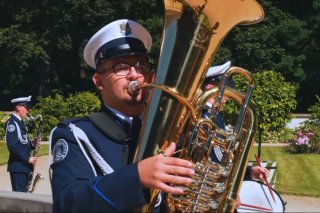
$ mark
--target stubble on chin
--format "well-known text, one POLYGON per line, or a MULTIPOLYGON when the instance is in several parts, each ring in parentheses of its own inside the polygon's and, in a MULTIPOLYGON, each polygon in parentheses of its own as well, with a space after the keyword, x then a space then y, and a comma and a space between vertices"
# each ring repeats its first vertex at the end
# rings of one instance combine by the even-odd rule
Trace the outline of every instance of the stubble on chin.
POLYGON ((134 105, 139 105, 145 103, 146 98, 145 100, 144 96, 141 96, 141 93, 140 95, 134 96, 131 95, 131 99, 127 100, 125 100, 126 104, 136 106, 134 105))

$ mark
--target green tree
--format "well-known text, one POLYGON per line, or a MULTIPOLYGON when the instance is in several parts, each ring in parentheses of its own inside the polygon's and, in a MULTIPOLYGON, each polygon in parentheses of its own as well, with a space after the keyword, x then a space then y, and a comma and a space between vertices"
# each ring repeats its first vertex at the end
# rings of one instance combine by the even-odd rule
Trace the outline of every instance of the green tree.
MULTIPOLYGON (((82 51, 84 46, 93 33, 111 21, 122 18, 129 18, 141 22, 151 33, 154 45, 151 52, 153 64, 156 64, 158 59, 163 22, 163 1, 149 0, 138 0, 134 1, 124 0, 57 0, 53 1, 43 0, 1 0, 0 5, 0 55, 1 61, 0 72, 1 76, 0 87, 0 110, 8 110, 10 106, 10 99, 18 95, 29 95, 46 97, 58 94, 65 96, 78 92, 92 90, 94 89, 90 78, 93 71, 83 62, 82 51)), ((307 108, 316 102, 315 95, 320 93, 318 69, 320 62, 319 40, 320 32, 320 0, 306 1, 302 4, 300 0, 287 0, 277 1, 265 0, 261 2, 265 11, 265 19, 260 23, 250 26, 239 26, 230 32, 218 52, 217 56, 214 60, 214 64, 220 64, 228 60, 232 60, 233 64, 245 68, 254 73, 262 72, 264 70, 274 70, 281 73, 286 80, 296 85, 297 89, 298 110, 305 113, 307 108)))
POLYGON ((74 95, 68 97, 65 102, 66 102, 66 112, 65 117, 79 117, 87 115, 87 114, 95 112, 99 110, 101 106, 101 103, 99 99, 96 95, 91 92, 81 92, 83 93, 78 93, 74 95))
MULTIPOLYGON (((162 22, 159 14, 163 7, 159 7, 154 0, 138 0, 133 2, 128 0, 115 1, 93 0, 70 0, 64 1, 60 0, 52 1, 14 1, 4 0, 0 2, 0 48, 1 66, 0 70, 1 74, 0 90, 3 91, 1 95, 1 103, 3 109, 8 109, 10 105, 10 99, 15 96, 32 94, 35 98, 37 96, 46 97, 57 94, 65 95, 82 91, 93 90, 93 85, 91 81, 92 69, 87 66, 84 62, 82 54, 83 49, 86 43, 93 33, 111 21, 122 18, 129 18, 137 20, 149 28, 154 38, 155 43, 159 43, 160 38, 159 33, 153 32, 161 30, 162 22), (27 92, 24 88, 28 88, 27 92)), ((155 48, 152 53, 153 55, 158 54, 159 51, 155 48)))
POLYGON ((319 0, 308 1, 303 4, 298 0, 292 0, 276 1, 266 0, 261 2, 265 12, 265 19, 261 22, 252 26, 239 26, 232 30, 222 45, 221 51, 216 59, 215 64, 223 63, 227 60, 232 60, 233 64, 239 66, 243 67, 254 73, 261 72, 264 70, 274 70, 282 74, 288 82, 295 84, 297 91, 297 96, 298 104, 296 110, 300 112, 306 112, 308 107, 315 102, 314 95, 320 93, 320 85, 316 82, 319 82, 320 78, 317 67, 320 67, 320 61, 316 59, 320 57, 319 45, 320 7, 319 0), (311 94, 306 97, 305 93, 311 94))
POLYGON ((68 117, 64 116, 67 114, 67 105, 63 96, 57 94, 53 96, 54 97, 49 96, 45 98, 39 98, 38 102, 32 110, 31 113, 34 117, 35 116, 40 113, 43 117, 43 128, 45 133, 48 134, 51 129, 60 121, 68 117))
POLYGON ((280 74, 274 71, 265 71, 261 73, 254 74, 254 78, 257 86, 254 91, 252 100, 260 120, 259 123, 259 128, 261 128, 265 131, 275 131, 284 128, 291 118, 291 114, 296 106, 296 90, 294 85, 286 81, 284 77, 280 74))
POLYGON ((44 98, 39 98, 38 103, 31 112, 34 117, 38 114, 41 114, 43 117, 43 128, 46 135, 50 132, 52 128, 58 124, 58 122, 64 120, 68 118, 77 117, 81 117, 97 111, 101 108, 101 104, 100 100, 95 93, 85 91, 87 92, 80 92, 70 96, 66 98, 58 94, 52 97, 51 96, 44 98))
MULTIPOLYGON (((274 71, 264 71, 264 72, 253 74, 253 77, 255 81, 255 87, 251 98, 252 106, 255 110, 257 116, 259 120, 258 124, 260 129, 265 132, 271 131, 278 131, 284 128, 288 122, 291 118, 291 112, 295 109, 296 105, 295 94, 295 88, 293 84, 286 82, 284 78, 281 74, 274 71)), ((236 104, 232 101, 228 102, 224 109, 223 116, 229 124, 235 124, 239 111, 239 107, 235 105, 236 104)), ((235 88, 236 88, 246 93, 248 83, 246 79, 243 78, 243 76, 235 75, 231 78, 233 78, 235 82, 235 88)))
POLYGON ((5 113, 0 112, 0 142, 6 138, 4 138, 5 136, 5 131, 6 127, 5 126, 5 122, 9 119, 9 115, 7 114, 3 114, 5 113))
POLYGON ((271 1, 263 1, 262 4, 265 11, 265 19, 261 22, 252 26, 240 26, 235 28, 233 32, 229 34, 228 40, 223 44, 231 50, 232 58, 236 64, 244 67, 254 73, 263 71, 264 70, 275 70, 281 73, 285 76, 286 80, 293 82, 300 82, 305 76, 304 70, 301 68, 302 63, 305 59, 305 55, 300 49, 310 34, 310 30, 308 30, 305 22, 293 16, 287 12, 275 7, 271 1))
POLYGON ((320 99, 318 95, 316 97, 318 101, 318 102, 314 104, 316 105, 311 106, 308 110, 311 114, 311 119, 309 120, 318 120, 316 121, 320 122, 320 99))

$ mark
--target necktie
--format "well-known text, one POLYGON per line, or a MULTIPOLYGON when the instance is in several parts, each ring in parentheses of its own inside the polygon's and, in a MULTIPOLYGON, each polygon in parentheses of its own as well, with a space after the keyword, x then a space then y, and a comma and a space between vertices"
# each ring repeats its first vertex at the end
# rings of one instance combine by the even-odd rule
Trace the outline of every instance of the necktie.
POLYGON ((141 123, 142 123, 141 119, 137 117, 134 117, 132 121, 132 124, 130 134, 131 138, 135 141, 137 140, 140 132, 141 127, 141 123))
POLYGON ((131 130, 131 126, 129 122, 125 121, 123 121, 123 125, 122 123, 123 129, 124 129, 126 134, 129 135, 131 130))
POLYGON ((135 151, 136 150, 137 142, 141 127, 141 123, 142 123, 141 119, 137 117, 133 117, 131 128, 129 136, 131 140, 130 139, 128 143, 129 149, 128 162, 132 162, 135 151))

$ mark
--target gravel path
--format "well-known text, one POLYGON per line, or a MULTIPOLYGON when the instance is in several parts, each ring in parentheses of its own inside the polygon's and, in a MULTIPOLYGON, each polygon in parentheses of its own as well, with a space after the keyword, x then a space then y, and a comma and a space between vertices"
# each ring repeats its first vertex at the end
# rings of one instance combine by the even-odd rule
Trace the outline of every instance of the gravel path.
MULTIPOLYGON (((320 212, 320 198, 307 197, 303 197, 287 195, 281 195, 282 200, 287 202, 285 207, 287 212, 320 212)), ((39 163, 37 164, 35 174, 38 172, 44 177, 44 180, 40 180, 37 185, 34 193, 41 194, 51 195, 51 190, 49 178, 48 167, 48 156, 43 156, 39 158, 39 163)), ((0 191, 11 191, 11 187, 9 173, 7 173, 7 166, 0 166, 0 191)))
POLYGON ((287 203, 285 207, 286 208, 285 211, 288 212, 320 212, 320 198, 310 197, 304 197, 288 195, 283 195, 281 196, 284 201, 287 201, 287 203))

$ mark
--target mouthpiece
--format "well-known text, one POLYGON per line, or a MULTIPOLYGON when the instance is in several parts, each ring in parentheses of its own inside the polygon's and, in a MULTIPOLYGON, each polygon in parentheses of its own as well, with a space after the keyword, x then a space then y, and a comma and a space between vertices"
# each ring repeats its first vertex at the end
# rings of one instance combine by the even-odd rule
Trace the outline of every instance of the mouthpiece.
POLYGON ((128 92, 133 95, 134 95, 138 93, 141 87, 139 83, 136 81, 131 81, 128 86, 128 92))
POLYGON ((34 117, 30 114, 28 112, 27 116, 27 120, 32 120, 30 121, 34 120, 34 117))
POLYGON ((43 117, 41 114, 37 115, 36 118, 38 118, 41 122, 43 118, 43 117))
POLYGON ((41 122, 43 118, 41 114, 36 115, 35 117, 30 114, 28 114, 27 120, 34 121, 38 120, 38 118, 41 122))

